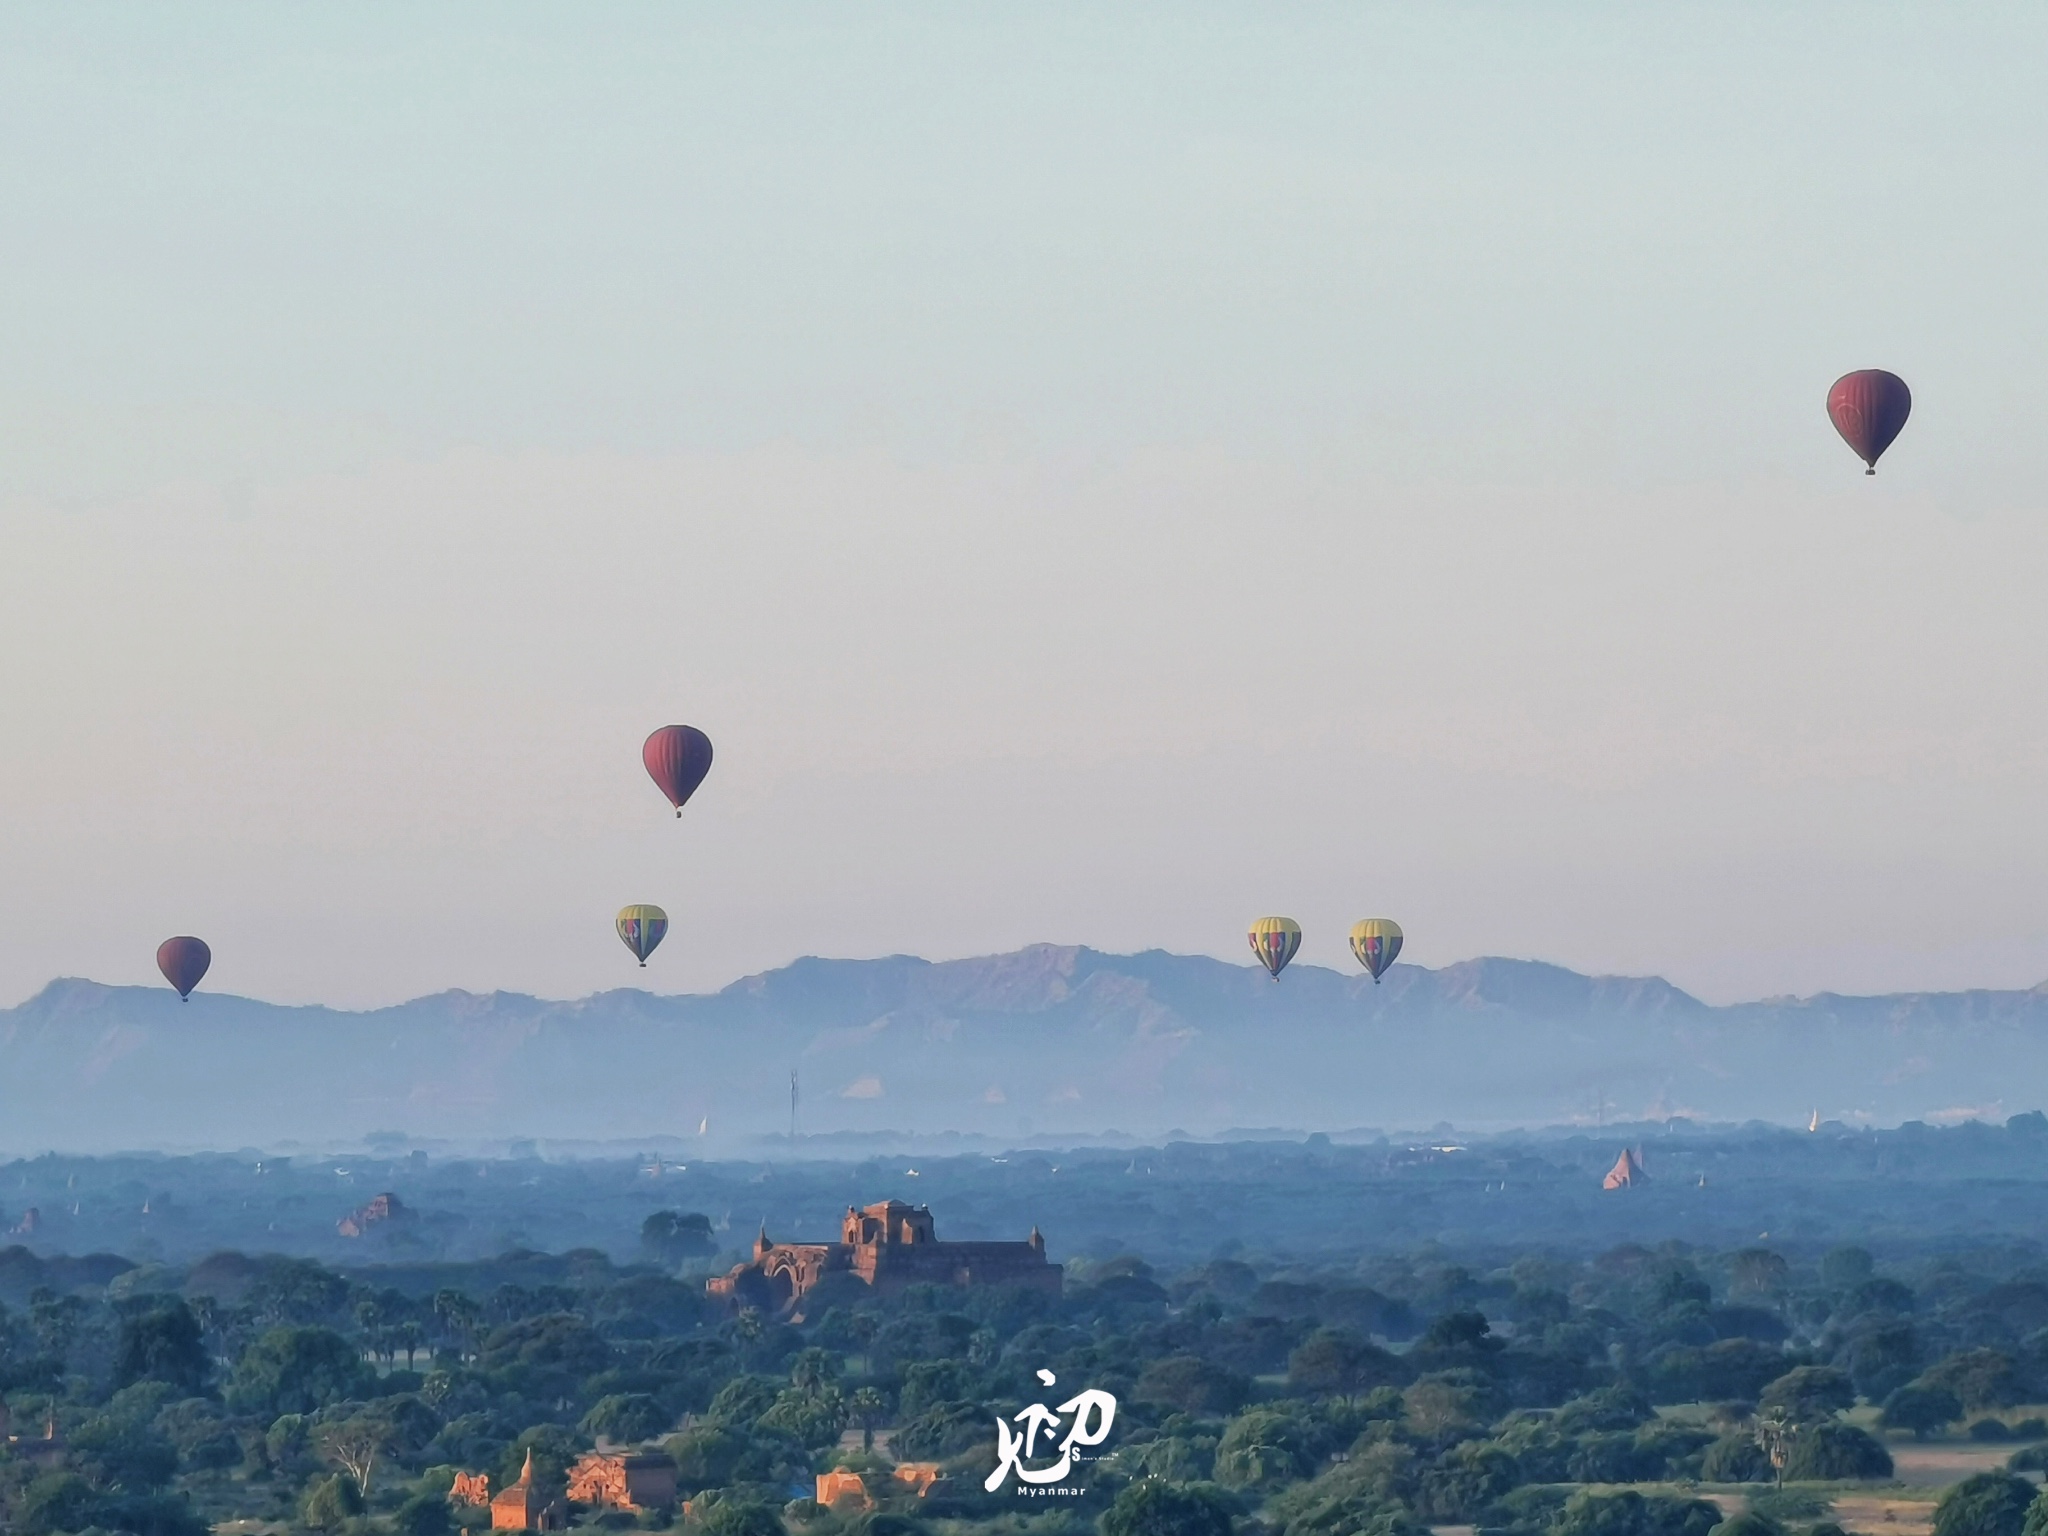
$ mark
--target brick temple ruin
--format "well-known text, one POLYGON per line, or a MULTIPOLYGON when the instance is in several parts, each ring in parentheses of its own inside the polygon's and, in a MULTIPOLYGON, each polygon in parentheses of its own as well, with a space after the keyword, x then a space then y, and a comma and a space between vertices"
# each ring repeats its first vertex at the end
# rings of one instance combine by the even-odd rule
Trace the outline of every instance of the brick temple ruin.
POLYGON ((940 1242, 929 1209, 892 1200, 857 1209, 849 1207, 842 1221, 841 1239, 838 1243, 778 1244, 763 1229, 754 1247, 752 1260, 706 1283, 710 1295, 771 1312, 791 1310, 828 1275, 849 1274, 884 1294, 895 1293, 910 1285, 988 1286, 1021 1285, 1059 1295, 1063 1270, 1047 1261, 1043 1237, 1035 1227, 1025 1241, 940 1242))

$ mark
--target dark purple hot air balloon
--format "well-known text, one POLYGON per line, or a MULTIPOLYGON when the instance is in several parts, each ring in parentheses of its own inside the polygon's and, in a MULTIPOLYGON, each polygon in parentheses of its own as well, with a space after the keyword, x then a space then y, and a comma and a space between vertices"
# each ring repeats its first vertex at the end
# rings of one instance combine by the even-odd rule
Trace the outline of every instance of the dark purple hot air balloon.
POLYGON ((184 1002, 203 978, 210 966, 211 953, 207 943, 195 937, 179 936, 166 940, 156 951, 156 960, 160 970, 184 1002))
POLYGON ((1867 465, 1866 473, 1874 476, 1876 462, 1897 437, 1911 415, 1911 393, 1904 381, 1888 371, 1872 369, 1853 372, 1837 380, 1827 395, 1827 413, 1841 436, 1867 465))
POLYGON ((712 743, 703 732, 687 725, 672 725, 658 729, 649 736, 643 746, 643 762, 650 775, 675 808, 679 818, 683 806, 708 774, 713 758, 712 743))

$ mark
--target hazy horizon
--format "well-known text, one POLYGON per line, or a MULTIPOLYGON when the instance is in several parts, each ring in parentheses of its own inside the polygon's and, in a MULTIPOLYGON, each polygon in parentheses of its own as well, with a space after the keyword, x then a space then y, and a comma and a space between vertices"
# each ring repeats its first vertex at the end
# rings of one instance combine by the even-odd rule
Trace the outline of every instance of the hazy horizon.
POLYGON ((570 997, 624 985, 701 992, 805 954, 993 954, 1036 939, 1241 957, 1249 918, 1286 912, 1309 929, 1303 960, 1343 967, 1354 918, 1398 918, 1415 962, 1518 953, 1591 973, 1660 975, 1704 1000, 2035 984, 2048 976, 2048 718, 2038 704, 2048 520, 2030 443, 2048 401, 2037 265, 2048 216, 2039 8, 1301 9, 901 8, 886 15, 515 7, 262 12, 204 4, 170 10, 18 10, 0 18, 0 196, 11 281, 0 295, 0 797, 0 999, 66 974, 150 984, 157 942, 189 931, 214 946, 208 989, 363 1007, 456 987, 570 997), (1868 480, 1821 411, 1835 376, 1877 365, 1911 382, 1914 419, 1868 480), (679 822, 641 773, 640 740, 671 720, 707 730, 718 762, 679 822), (644 973, 612 935, 612 913, 635 900, 665 906, 675 927, 644 973))
MULTIPOLYGON (((1212 958, 1251 974, 1263 974, 1257 964, 1233 956, 1155 946, 1135 951, 1107 950, 1095 945, 1068 945, 1039 940, 1005 951, 929 956, 901 950, 871 955, 801 954, 772 966, 691 988, 660 987, 636 969, 631 978, 604 982, 583 993, 559 995, 508 988, 436 987, 401 998, 357 1004, 341 1003, 322 998, 276 998, 214 986, 210 977, 192 996, 221 996, 278 1007, 315 1007, 343 1013, 375 1012, 452 993, 521 996, 548 1003, 575 1003, 611 993, 640 993, 656 999, 677 1000, 715 996, 737 986, 809 962, 831 965, 862 965, 905 959, 934 967, 997 960, 1040 949, 1090 951, 1115 961, 1159 954, 1173 959, 1212 958)), ((1412 968, 1434 974, 1492 962, 1550 968, 1595 981, 1661 981, 1708 1007, 1725 1008, 1786 1000, 1805 1001, 1825 995, 1854 999, 1915 995, 1952 996, 1970 992, 2026 993, 2048 988, 2048 978, 2019 986, 1897 989, 1887 992, 1846 992, 1835 988, 1803 993, 1775 993, 1727 999, 1707 999, 1654 972, 1585 972, 1539 956, 1480 954, 1412 968)), ((162 980, 111 981, 90 975, 53 975, 13 1000, 0 1000, 0 1013, 17 1008, 66 983, 157 992, 162 980)), ((1289 976, 1318 971, 1347 982, 1362 979, 1355 964, 1298 959, 1287 968, 1289 976)), ((1403 959, 1392 970, 1411 967, 1403 959)))

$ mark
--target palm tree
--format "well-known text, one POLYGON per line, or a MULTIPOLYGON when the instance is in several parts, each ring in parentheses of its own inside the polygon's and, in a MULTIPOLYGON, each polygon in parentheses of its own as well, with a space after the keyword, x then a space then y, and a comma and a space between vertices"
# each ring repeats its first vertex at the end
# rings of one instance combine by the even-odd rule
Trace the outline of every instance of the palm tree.
POLYGON ((477 1301, 466 1293, 452 1289, 436 1291, 431 1303, 432 1313, 446 1334, 458 1344, 458 1353, 466 1357, 474 1352, 476 1337, 482 1318, 481 1308, 477 1301))
POLYGON ((1753 1432, 1756 1442, 1769 1461, 1774 1471, 1777 1486, 1782 1490, 1785 1470, 1799 1432, 1799 1426, 1791 1421, 1781 1410, 1774 1410, 1756 1419, 1753 1432))
POLYGON ((794 1360, 791 1373, 792 1385, 806 1397, 817 1398, 831 1385, 837 1374, 838 1362, 831 1352, 819 1347, 810 1347, 800 1352, 794 1360))
POLYGON ((872 1386, 863 1386, 852 1394, 847 1405, 850 1416, 858 1423, 862 1431, 864 1451, 872 1452, 874 1440, 874 1426, 887 1412, 887 1399, 872 1386))

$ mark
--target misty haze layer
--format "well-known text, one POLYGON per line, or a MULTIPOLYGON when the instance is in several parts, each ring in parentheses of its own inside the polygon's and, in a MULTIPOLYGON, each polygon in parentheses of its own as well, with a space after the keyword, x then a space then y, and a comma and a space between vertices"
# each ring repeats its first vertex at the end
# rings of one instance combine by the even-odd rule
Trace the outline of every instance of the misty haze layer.
POLYGON ((267 1146, 356 1140, 379 1131, 459 1140, 676 1138, 703 1151, 746 1146, 789 1128, 789 1073, 799 1073, 801 1133, 971 1134, 1020 1140, 1077 1135, 1425 1129, 1442 1120, 1461 1128, 1671 1118, 1878 1123, 2001 1117, 2033 1106, 2014 1097, 2048 1073, 2048 991, 1779 1000, 1713 1009, 1656 978, 1592 978, 1538 963, 1486 958, 1436 970, 1397 965, 1382 983, 1297 964, 1281 980, 1205 958, 1041 946, 964 962, 806 960, 698 998, 616 991, 573 1002, 452 992, 369 1013, 283 1007, 201 992, 182 1006, 170 993, 62 980, 0 1018, 0 1118, 9 1150, 267 1146))

